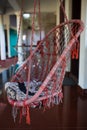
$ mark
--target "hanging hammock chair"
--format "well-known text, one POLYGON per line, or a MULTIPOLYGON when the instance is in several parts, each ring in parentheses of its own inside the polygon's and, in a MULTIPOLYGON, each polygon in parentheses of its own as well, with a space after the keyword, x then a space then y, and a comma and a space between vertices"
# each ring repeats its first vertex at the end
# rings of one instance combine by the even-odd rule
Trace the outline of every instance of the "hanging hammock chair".
MULTIPOLYGON (((59 104, 62 100, 63 96, 62 87, 63 80, 65 75, 65 71, 67 63, 67 62, 74 47, 78 41, 78 38, 83 30, 83 25, 82 21, 78 20, 67 20, 67 18, 65 14, 66 21, 53 28, 45 37, 43 40, 39 41, 39 42, 36 48, 32 52, 32 48, 29 57, 25 60, 23 64, 17 71, 10 82, 8 82, 5 84, 5 88, 7 93, 8 102, 13 106, 13 114, 14 120, 16 117, 18 107, 19 108, 21 112, 21 114, 22 116, 25 112, 26 119, 28 124, 30 124, 29 112, 29 108, 32 107, 34 108, 37 107, 41 108, 39 107, 49 108, 54 104, 59 104)), ((60 0, 61 5, 62 5, 62 1, 60 0)), ((63 11, 64 11, 63 5, 62 7, 63 11)))

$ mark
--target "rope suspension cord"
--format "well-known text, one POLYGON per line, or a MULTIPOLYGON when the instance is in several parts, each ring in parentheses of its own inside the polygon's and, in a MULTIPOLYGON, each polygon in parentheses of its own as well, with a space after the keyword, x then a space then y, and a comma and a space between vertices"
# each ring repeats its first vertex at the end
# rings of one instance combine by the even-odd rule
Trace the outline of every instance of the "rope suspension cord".
MULTIPOLYGON (((32 49, 32 46, 33 46, 33 39, 34 39, 34 27, 35 25, 34 25, 35 15, 33 15, 33 17, 32 20, 33 22, 32 22, 32 37, 31 37, 32 45, 30 45, 30 47, 32 49)), ((30 60, 31 58, 38 49, 40 45, 40 44, 32 51, 31 56, 27 58, 26 62, 28 62, 29 61, 30 64, 30 60)), ((15 81, 16 76, 16 78, 18 73, 20 73, 22 69, 19 69, 18 72, 13 76, 11 81, 15 81)), ((34 0, 34 13, 33 14, 35 14, 36 12, 35 8, 36 8, 36 0, 34 0)), ((23 69, 26 66, 26 64, 23 65, 23 69)), ((21 17, 20 17, 20 21, 21 21, 21 17)), ((23 0, 22 0, 23 1, 23 0)), ((23 5, 23 4, 22 4, 23 5)), ((20 29, 19 29, 20 30, 20 29)), ((19 31, 20 32, 20 31, 19 31)))
MULTIPOLYGON (((64 17, 67 23, 69 21, 65 11, 65 9, 63 5, 63 0, 60 0, 60 6, 64 15, 64 17)), ((68 23, 68 27, 71 34, 73 36, 71 29, 68 23)))
MULTIPOLYGON (((63 12, 66 22, 68 22, 69 21, 65 11, 65 9, 63 5, 63 0, 60 0, 60 6, 63 12)), ((73 38, 74 36, 70 27, 68 23, 68 27, 71 35, 73 38)))
MULTIPOLYGON (((15 51, 19 53, 17 50, 17 49, 19 46, 18 45, 20 36, 20 32, 21 28, 22 18, 23 10, 24 0, 21 0, 21 8, 19 16, 20 16, 18 28, 17 35, 17 39, 16 46, 14 46, 12 47, 16 50, 15 51)), ((13 65, 15 65, 16 55, 14 56, 13 65)), ((15 70, 15 68, 12 73, 13 76, 15 70)), ((22 54, 21 52, 20 54, 22 54)), ((12 82, 12 79, 11 80, 12 82)))
MULTIPOLYGON (((18 32, 17 43, 18 45, 19 40, 21 27, 22 19, 23 10, 24 0, 21 0, 21 5, 20 16, 19 25, 18 32)), ((17 46, 16 45, 16 47, 17 47, 17 46)))
MULTIPOLYGON (((78 40, 74 35, 72 31, 70 26, 68 25, 70 24, 67 24, 71 35, 74 39, 75 37, 75 39, 78 44, 75 45, 77 45, 75 49, 75 52, 72 52, 74 53, 72 54, 77 56, 73 56, 71 57, 76 57, 77 60, 78 58, 78 54, 79 50, 78 52, 79 46, 79 41, 78 40)), ((64 8, 63 4, 63 0, 60 0, 60 6, 63 12, 66 22, 68 23, 68 21, 69 21, 64 8)))
MULTIPOLYGON (((32 50, 34 38, 35 26, 35 20, 36 10, 37 0, 34 0, 34 9, 32 21, 32 35, 31 40, 30 44, 31 42, 30 47, 30 51, 32 54, 32 50)), ((38 5, 39 9, 38 13, 39 11, 39 16, 38 20, 40 29, 40 41, 41 39, 41 17, 40 13, 41 15, 40 8, 40 0, 38 0, 38 5)))
MULTIPOLYGON (((69 21, 65 11, 65 9, 63 5, 63 0, 60 0, 60 6, 63 12, 66 22, 68 22, 69 21)), ((68 27, 73 38, 74 37, 75 37, 72 32, 70 27, 68 23, 68 27)))
MULTIPOLYGON (((35 25, 34 20, 35 22, 36 9, 37 0, 34 0, 34 10, 32 22, 32 34, 31 39, 30 52, 30 56, 32 54, 32 50, 34 38, 35 25)), ((28 92, 30 85, 29 86, 30 80, 31 68, 32 62, 32 58, 31 56, 29 63, 29 69, 28 74, 28 78, 27 82, 28 82, 27 87, 26 100, 28 97, 28 92)), ((39 8, 39 14, 40 12, 40 7, 39 8)), ((40 2, 39 1, 39 6, 40 6, 40 2)), ((41 39, 41 36, 40 37, 41 39)))
POLYGON ((40 33, 40 42, 41 40, 41 17, 40 4, 40 0, 38 0, 39 10, 39 21, 38 19, 39 23, 39 25, 40 31, 39 29, 40 33))
POLYGON ((34 38, 34 34, 35 22, 34 24, 36 12, 36 6, 37 2, 38 1, 34 0, 34 9, 32 21, 32 33, 31 40, 30 51, 30 55, 32 53, 32 49, 34 38))

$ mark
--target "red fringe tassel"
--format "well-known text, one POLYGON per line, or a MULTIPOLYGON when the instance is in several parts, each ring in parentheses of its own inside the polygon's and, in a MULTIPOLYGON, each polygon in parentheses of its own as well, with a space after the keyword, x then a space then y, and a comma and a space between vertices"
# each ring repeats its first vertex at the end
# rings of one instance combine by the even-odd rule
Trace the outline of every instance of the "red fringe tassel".
POLYGON ((27 105, 26 112, 26 123, 30 125, 30 116, 29 107, 27 105))

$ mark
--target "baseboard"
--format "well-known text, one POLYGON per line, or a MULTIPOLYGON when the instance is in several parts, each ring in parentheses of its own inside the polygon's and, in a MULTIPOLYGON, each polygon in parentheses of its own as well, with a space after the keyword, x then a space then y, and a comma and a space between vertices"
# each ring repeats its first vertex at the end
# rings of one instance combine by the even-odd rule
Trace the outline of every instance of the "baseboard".
POLYGON ((78 85, 77 89, 80 96, 87 97, 87 89, 84 89, 82 88, 78 85))

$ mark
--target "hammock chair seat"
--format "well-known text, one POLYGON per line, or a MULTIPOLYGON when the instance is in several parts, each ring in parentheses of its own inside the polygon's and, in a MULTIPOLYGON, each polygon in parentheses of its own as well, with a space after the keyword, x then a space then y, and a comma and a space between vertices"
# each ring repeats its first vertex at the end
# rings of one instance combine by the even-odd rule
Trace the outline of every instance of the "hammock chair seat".
POLYGON ((64 78, 66 65, 68 60, 70 56, 70 53, 73 49, 75 45, 74 43, 77 43, 77 40, 79 36, 83 29, 83 23, 79 20, 70 20, 72 21, 65 22, 57 26, 51 30, 41 42, 40 41, 37 47, 32 53, 25 61, 23 65, 19 68, 13 77, 11 81, 12 82, 7 82, 5 85, 5 87, 7 94, 8 99, 10 104, 18 106, 23 106, 25 102, 26 105, 33 106, 30 104, 46 100, 48 101, 45 101, 46 105, 51 103, 55 104, 55 98, 59 98, 57 99, 57 103, 62 100, 62 83, 64 78), (30 83, 28 83, 28 78, 29 66, 31 62, 30 81, 30 83), (26 99, 26 95, 27 87, 29 84, 28 95, 27 99, 26 99), (71 29, 73 33, 73 37, 70 33, 71 29), (70 31, 68 27, 68 25, 70 27, 70 31))
MULTIPOLYGON (((13 76, 11 80, 11 82, 7 82, 5 85, 5 89, 7 93, 8 102, 13 106, 13 114, 14 122, 17 115, 17 110, 19 107, 20 111, 20 118, 25 115, 27 123, 30 124, 29 113, 29 108, 31 107, 35 107, 39 106, 39 107, 43 106, 45 108, 49 108, 55 104, 59 104, 62 100, 63 96, 62 85, 66 70, 67 63, 69 59, 73 49, 75 48, 78 41, 78 38, 83 30, 84 26, 83 27, 83 22, 80 20, 68 20, 63 7, 63 0, 60 0, 60 6, 64 14, 65 18, 66 21, 62 23, 55 27, 50 31, 48 33, 42 41, 40 35, 40 40, 37 45, 37 47, 33 50, 32 51, 33 40, 34 42, 33 34, 31 39, 30 54, 26 60, 24 62, 17 70, 13 76)), ((34 31, 34 18, 33 16, 32 29, 32 35, 34 31)), ((34 13, 35 15, 36 2, 35 0, 34 5, 34 13)), ((38 1, 39 7, 39 14, 40 12, 40 1, 38 1)), ((20 29, 19 27, 19 31, 20 33, 20 29)))
POLYGON ((66 70, 67 63, 70 57, 72 51, 75 47, 78 41, 78 38, 83 30, 84 26, 82 21, 81 23, 81 20, 70 20, 72 21, 67 21, 57 26, 50 31, 43 40, 41 40, 37 46, 32 52, 29 56, 24 62, 17 70, 13 76, 10 82, 5 83, 5 88, 7 95, 8 102, 12 105, 12 113, 14 120, 14 122, 17 116, 17 112, 19 109, 20 113, 20 123, 23 115, 24 116, 26 117, 26 123, 30 124, 30 120, 29 109, 30 107, 35 108, 41 108, 43 107, 44 109, 49 108, 55 104, 58 105, 61 101, 62 103, 63 95, 62 84, 63 82, 66 70))

